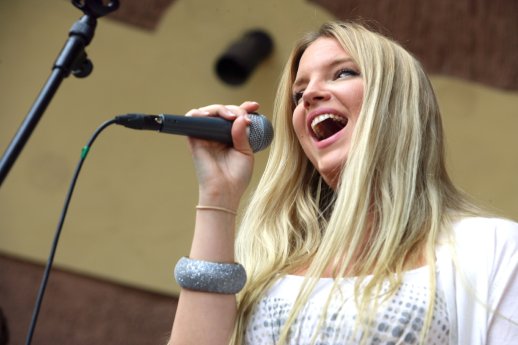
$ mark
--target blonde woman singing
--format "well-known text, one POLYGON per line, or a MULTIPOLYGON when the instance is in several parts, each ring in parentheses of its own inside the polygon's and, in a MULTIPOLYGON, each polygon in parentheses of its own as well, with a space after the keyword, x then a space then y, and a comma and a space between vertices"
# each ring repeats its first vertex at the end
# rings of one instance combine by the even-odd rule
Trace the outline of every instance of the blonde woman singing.
POLYGON ((238 106, 212 105, 189 111, 189 116, 217 116, 232 120, 233 149, 218 143, 189 138, 199 182, 199 200, 191 252, 176 265, 176 278, 182 288, 170 344, 276 344, 447 344, 451 345, 516 344, 518 337, 518 223, 485 215, 452 184, 445 167, 443 133, 438 105, 432 87, 419 62, 395 42, 358 24, 331 22, 303 38, 293 50, 279 84, 274 116, 275 136, 263 176, 236 230, 236 211, 252 174, 253 158, 246 131, 251 119, 246 115, 259 109, 256 102, 246 102, 238 106))

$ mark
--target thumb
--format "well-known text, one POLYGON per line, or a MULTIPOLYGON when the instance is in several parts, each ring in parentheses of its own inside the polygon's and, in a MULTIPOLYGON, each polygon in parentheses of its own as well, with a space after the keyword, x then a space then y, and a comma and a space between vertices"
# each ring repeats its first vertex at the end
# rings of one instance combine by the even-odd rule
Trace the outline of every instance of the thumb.
POLYGON ((252 149, 249 143, 249 126, 251 122, 250 118, 246 115, 244 116, 239 116, 233 123, 231 132, 233 141, 233 145, 235 149, 245 154, 253 155, 252 149))

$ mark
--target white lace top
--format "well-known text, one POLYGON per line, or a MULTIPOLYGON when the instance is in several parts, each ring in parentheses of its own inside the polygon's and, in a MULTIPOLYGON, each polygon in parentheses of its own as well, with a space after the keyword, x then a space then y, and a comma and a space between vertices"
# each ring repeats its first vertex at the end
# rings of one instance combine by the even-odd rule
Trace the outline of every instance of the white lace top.
MULTIPOLYGON (((321 278, 317 284, 307 304, 297 317, 290 330, 289 344, 296 345, 311 344, 314 334, 318 332, 315 344, 322 345, 332 345, 359 344, 360 334, 354 330, 357 311, 353 298, 354 278, 344 278, 340 284, 341 290, 334 293, 323 325, 319 327, 320 317, 333 283, 332 278, 321 278)), ((396 294, 381 306, 368 334, 368 338, 365 344, 376 345, 417 344, 425 318, 430 291, 429 286, 428 267, 423 267, 405 273, 402 285, 396 294)), ((254 345, 272 345, 277 343, 280 333, 292 307, 305 277, 289 275, 275 283, 258 304, 246 329, 245 344, 254 345)), ((439 288, 436 294, 434 313, 427 339, 426 345, 449 345, 449 324, 447 308, 442 292, 439 288)))

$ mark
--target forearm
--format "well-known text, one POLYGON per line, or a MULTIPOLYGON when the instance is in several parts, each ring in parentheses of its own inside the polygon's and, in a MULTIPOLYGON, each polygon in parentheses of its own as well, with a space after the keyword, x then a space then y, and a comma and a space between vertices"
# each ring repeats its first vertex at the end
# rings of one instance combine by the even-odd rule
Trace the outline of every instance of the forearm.
MULTIPOLYGON (((173 325, 173 329, 170 344, 180 345, 187 344, 209 344, 213 345, 222 344, 228 344, 234 325, 236 317, 236 302, 235 295, 199 292, 186 289, 182 289, 173 325)), ((235 215, 222 211, 205 209, 196 211, 196 222, 190 258, 214 262, 233 263, 234 257, 235 215)), ((227 207, 238 207, 235 205, 227 206, 220 201, 200 199, 200 204, 227 207)))
MULTIPOLYGON (((247 132, 251 120, 245 115, 258 109, 259 105, 254 102, 246 102, 239 106, 212 105, 189 111, 188 116, 219 116, 233 121, 232 129, 233 147, 231 148, 223 144, 191 138, 189 140, 199 184, 199 205, 209 208, 197 209, 194 235, 189 259, 207 261, 215 263, 234 263, 234 246, 236 217, 233 211, 237 210, 241 198, 250 181, 253 167, 253 153, 250 147, 247 132), (210 207, 223 208, 223 209, 210 209, 210 207)), ((181 292, 174 322, 170 344, 181 345, 188 344, 209 345, 228 344, 234 328, 237 312, 235 295, 201 292, 184 289, 181 292)))

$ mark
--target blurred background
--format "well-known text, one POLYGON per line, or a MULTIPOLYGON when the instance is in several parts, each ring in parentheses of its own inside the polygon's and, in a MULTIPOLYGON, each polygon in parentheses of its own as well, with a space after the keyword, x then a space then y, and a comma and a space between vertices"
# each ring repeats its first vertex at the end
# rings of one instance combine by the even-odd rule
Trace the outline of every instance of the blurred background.
MULTIPOLYGON (((82 149, 97 127, 115 115, 133 112, 183 114, 193 108, 213 103, 238 104, 246 100, 259 101, 262 113, 270 117, 278 78, 294 42, 304 33, 331 19, 360 19, 392 37, 416 55, 429 72, 441 104, 447 138, 449 170, 458 185, 494 211, 506 217, 518 219, 518 69, 518 3, 514 0, 450 0, 424 1, 402 0, 379 1, 371 0, 219 0, 120 0, 120 9, 99 20, 93 41, 86 50, 95 67, 91 75, 81 80, 71 76, 64 81, 0 189, 0 321, 6 326, 0 335, 9 333, 10 344, 23 344, 40 280, 67 190, 82 149), (252 71, 248 79, 238 85, 227 83, 215 73, 216 62, 232 43, 238 41, 246 32, 258 29, 268 33, 273 41, 273 51, 252 71)), ((70 206, 40 316, 32 344, 165 344, 174 318, 178 288, 171 274, 176 261, 189 252, 197 194, 197 186, 185 138, 111 126, 100 135, 87 157, 70 206)), ((83 14, 68 1, 0 0, 0 149, 4 152, 45 82, 72 26, 83 14)), ((258 153, 252 191, 267 158, 266 151, 258 153)))

